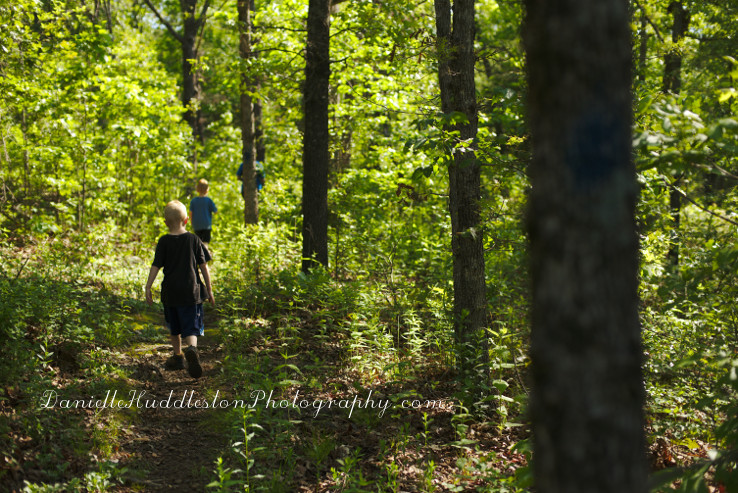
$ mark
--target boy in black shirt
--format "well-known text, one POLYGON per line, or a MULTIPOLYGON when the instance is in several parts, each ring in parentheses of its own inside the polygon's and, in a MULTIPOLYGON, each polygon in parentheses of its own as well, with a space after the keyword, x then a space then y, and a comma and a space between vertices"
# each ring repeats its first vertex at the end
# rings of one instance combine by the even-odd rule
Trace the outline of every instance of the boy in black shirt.
POLYGON ((161 299, 164 306, 165 321, 169 330, 174 353, 165 364, 166 368, 172 370, 184 369, 184 361, 186 357, 188 373, 194 378, 198 378, 203 374, 197 350, 197 337, 203 335, 204 331, 202 302, 207 300, 215 304, 207 262, 211 260, 209 252, 197 236, 186 231, 187 213, 185 206, 177 200, 167 203, 163 216, 170 233, 159 238, 145 289, 146 300, 149 304, 153 303, 151 288, 160 269, 164 269, 164 277, 161 287, 161 299), (182 348, 182 338, 188 346, 183 355, 182 348), (198 273, 198 266, 202 275, 202 281, 198 273))

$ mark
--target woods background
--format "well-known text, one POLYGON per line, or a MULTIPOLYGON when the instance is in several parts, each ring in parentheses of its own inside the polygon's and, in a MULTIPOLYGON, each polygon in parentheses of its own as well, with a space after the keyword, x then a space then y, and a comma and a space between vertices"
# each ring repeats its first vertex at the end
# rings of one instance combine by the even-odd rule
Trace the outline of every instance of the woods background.
POLYGON ((145 307, 142 289, 157 237, 165 233, 162 206, 174 198, 188 205, 197 179, 206 178, 218 210, 213 229, 213 276, 218 306, 205 314, 215 339, 201 391, 243 394, 250 388, 342 398, 372 390, 397 398, 413 395, 453 400, 454 410, 311 420, 263 410, 223 412, 206 420, 213 453, 192 465, 194 489, 292 491, 530 491, 533 474, 539 491, 640 491, 662 487, 693 491, 737 491, 735 394, 738 339, 737 153, 738 5, 735 1, 519 1, 221 0, 19 0, 0 6, 0 330, 4 342, 0 362, 0 484, 17 491, 165 491, 170 484, 131 437, 143 418, 135 412, 38 411, 41 393, 52 388, 69 398, 171 384, 170 376, 157 371, 164 332, 157 311, 145 307), (587 453, 605 440, 612 455, 587 453), (259 192, 254 177, 262 169, 267 183, 259 192), (235 174, 243 162, 243 183, 235 174))

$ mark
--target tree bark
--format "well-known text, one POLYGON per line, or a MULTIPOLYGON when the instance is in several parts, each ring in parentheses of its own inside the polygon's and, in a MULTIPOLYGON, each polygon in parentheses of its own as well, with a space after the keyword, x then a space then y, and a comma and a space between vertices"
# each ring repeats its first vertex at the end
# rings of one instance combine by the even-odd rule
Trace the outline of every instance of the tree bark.
POLYGON ((259 212, 258 207, 258 199, 256 185, 256 171, 254 163, 255 149, 255 116, 253 100, 251 93, 253 86, 253 81, 249 73, 248 62, 252 56, 251 39, 251 10, 249 0, 238 0, 237 4, 240 36, 239 50, 243 65, 241 71, 241 90, 240 99, 242 142, 242 152, 243 172, 241 177, 243 182, 244 216, 245 224, 257 224, 259 212))
MULTIPOLYGON (((677 48, 665 54, 664 65, 663 92, 668 93, 679 94, 681 89, 681 77, 682 55, 677 48)), ((673 15, 672 40, 674 44, 678 44, 683 39, 687 32, 689 24, 690 18, 688 11, 684 8, 682 2, 671 2, 668 7, 668 12, 673 15)))
MULTIPOLYGON (((675 49, 666 54, 664 60, 663 93, 678 95, 681 89, 681 78, 682 56, 679 50, 675 49)), ((678 191, 672 188, 669 197, 670 212, 674 233, 667 256, 670 266, 679 266, 679 243, 677 237, 680 226, 681 206, 682 198, 678 191)), ((674 44, 679 44, 686 34, 689 26, 690 16, 681 1, 670 2, 667 11, 673 15, 672 40, 674 44)), ((679 179, 677 179, 675 185, 679 185, 679 179)))
POLYGON ((307 27, 306 61, 304 95, 304 115, 305 127, 303 137, 303 175, 302 202, 303 220, 302 271, 307 272, 318 263, 328 267, 328 248, 327 225, 328 208, 327 202, 329 160, 329 133, 328 116, 330 65, 329 49, 330 45, 330 0, 309 0, 307 27))
POLYGON ((199 100, 199 90, 196 72, 193 68, 193 61, 197 61, 198 55, 196 46, 197 34, 205 17, 196 17, 197 0, 180 0, 183 17, 182 48, 182 62, 183 84, 182 100, 185 110, 185 118, 192 129, 194 138, 202 144, 203 137, 200 119, 199 100))
MULTIPOLYGON (((180 0, 180 7, 182 15, 182 33, 178 32, 167 19, 163 17, 150 0, 144 0, 145 3, 181 46, 182 54, 182 103, 185 110, 184 118, 192 129, 192 134, 195 141, 202 143, 204 138, 200 115, 199 104, 200 91, 197 74, 193 67, 193 61, 197 60, 198 56, 197 38, 200 30, 204 25, 210 0, 205 0, 199 14, 197 12, 198 0, 180 0)), ((196 150, 193 154, 193 161, 196 173, 197 157, 196 150)))
POLYGON ((263 136, 263 118, 262 120, 263 109, 261 104, 257 99, 254 103, 255 139, 256 155, 256 160, 263 164, 266 160, 266 148, 263 136))
POLYGON ((529 122, 533 152, 529 173, 531 186, 528 216, 532 285, 532 312, 531 351, 533 389, 530 402, 534 449, 534 473, 536 490, 542 493, 613 492, 646 493, 646 480, 641 339, 638 315, 638 241, 635 218, 637 187, 635 169, 631 155, 631 46, 627 0, 526 0, 527 15, 524 33, 529 79, 529 122))
POLYGON ((638 66, 638 79, 641 83, 646 81, 647 69, 648 39, 647 27, 648 23, 645 11, 641 9, 640 14, 639 43, 638 66))
POLYGON ((454 150, 452 162, 449 166, 449 209, 451 217, 452 233, 451 243, 453 260, 454 326, 460 368, 464 374, 471 371, 477 363, 486 362, 486 300, 485 271, 479 201, 481 192, 480 169, 473 149, 477 134, 478 122, 474 73, 475 56, 474 51, 475 21, 474 0, 455 0, 452 11, 450 0, 435 0, 438 58, 438 72, 443 114, 449 115, 456 112, 465 114, 466 121, 451 125, 446 130, 458 132, 458 148, 454 150))

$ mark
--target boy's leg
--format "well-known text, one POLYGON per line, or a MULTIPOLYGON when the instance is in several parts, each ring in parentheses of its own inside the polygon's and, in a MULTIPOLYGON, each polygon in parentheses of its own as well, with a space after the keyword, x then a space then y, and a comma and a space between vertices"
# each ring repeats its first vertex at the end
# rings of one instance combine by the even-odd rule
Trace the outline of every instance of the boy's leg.
POLYGON ((184 352, 185 357, 187 361, 187 369, 189 374, 194 378, 199 378, 202 374, 202 367, 200 363, 198 350, 196 346, 190 345, 184 352))
POLYGON ((168 358, 165 362, 164 366, 166 370, 174 371, 177 370, 185 370, 185 357, 183 353, 174 354, 168 358))
MULTIPOLYGON (((191 335, 184 338, 184 342, 189 346, 193 347, 197 347, 197 336, 191 335)), ((181 348, 181 343, 180 346, 181 348)))
POLYGON ((185 342, 188 346, 184 353, 187 363, 188 374, 195 378, 199 378, 202 374, 202 367, 200 363, 197 347, 197 337, 203 335, 204 328, 203 317, 203 308, 201 304, 190 307, 187 307, 187 328, 183 330, 183 337, 185 342))
POLYGON ((171 345, 172 343, 173 353, 176 355, 181 355, 182 353, 182 340, 180 334, 175 334, 177 335, 170 335, 171 345))
POLYGON ((179 316, 176 309, 169 307, 164 307, 165 322, 167 327, 170 331, 170 341, 172 345, 173 354, 165 363, 165 369, 170 370, 180 370, 185 369, 184 362, 184 355, 182 354, 180 330, 181 331, 179 316))

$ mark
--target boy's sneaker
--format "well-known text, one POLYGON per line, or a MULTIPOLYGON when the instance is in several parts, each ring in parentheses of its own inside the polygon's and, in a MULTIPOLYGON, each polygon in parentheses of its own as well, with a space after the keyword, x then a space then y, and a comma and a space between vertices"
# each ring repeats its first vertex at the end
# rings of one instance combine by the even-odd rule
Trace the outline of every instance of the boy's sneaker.
POLYGON ((184 360, 184 355, 180 354, 181 355, 173 355, 167 359, 164 366, 166 370, 172 371, 185 369, 184 360))
POLYGON ((196 347, 190 345, 184 352, 185 357, 187 361, 187 367, 189 375, 195 378, 199 378, 202 374, 202 368, 199 359, 199 355, 196 347))

